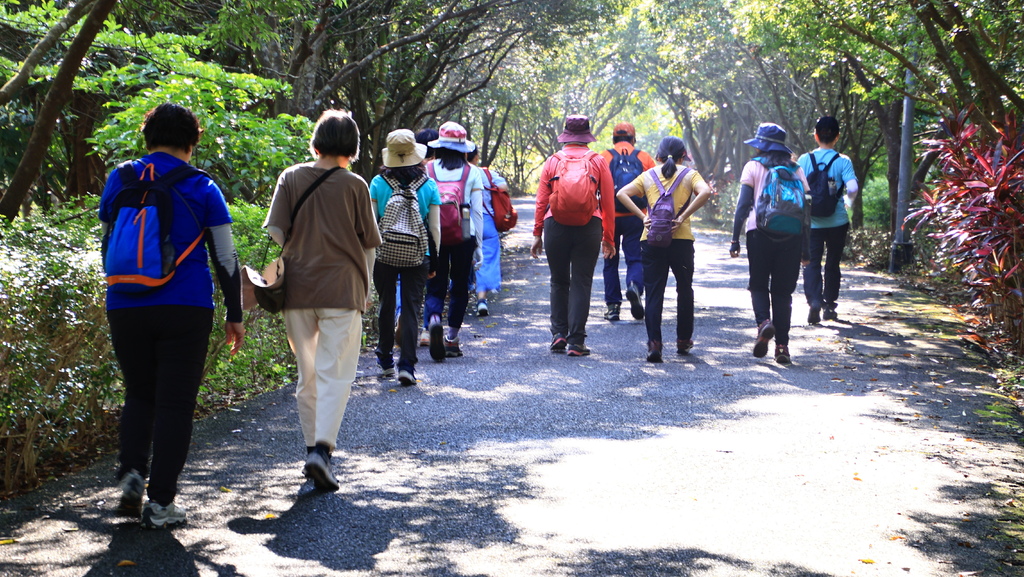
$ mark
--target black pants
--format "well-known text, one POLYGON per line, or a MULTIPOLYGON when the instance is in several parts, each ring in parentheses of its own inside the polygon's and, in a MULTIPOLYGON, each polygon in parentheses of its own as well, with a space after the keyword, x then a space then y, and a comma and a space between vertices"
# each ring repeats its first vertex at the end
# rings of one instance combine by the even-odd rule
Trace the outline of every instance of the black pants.
POLYGON ((144 477, 149 476, 148 496, 152 501, 165 506, 173 500, 177 492, 177 481, 186 461, 191 440, 194 413, 212 328, 213 310, 201 307, 185 306, 151 306, 108 311, 113 347, 123 374, 125 389, 125 401, 121 417, 120 432, 119 478, 133 468, 144 477), (152 467, 147 463, 152 452, 152 467))
POLYGON ((396 286, 401 279, 400 348, 400 356, 397 369, 413 372, 417 361, 418 328, 420 323, 419 315, 424 295, 424 289, 429 271, 429 266, 427 262, 417 267, 396 267, 377 261, 374 266, 373 278, 379 301, 378 320, 379 340, 376 353, 380 366, 386 368, 393 366, 393 350, 395 335, 396 286))
POLYGON ((592 217, 588 224, 581 226, 570 226, 559 224, 552 217, 544 220, 544 247, 547 257, 550 273, 551 333, 564 335, 569 344, 585 344, 586 335, 586 322, 589 315, 593 276, 600 251, 603 232, 603 225, 600 218, 592 217))
POLYGON ((664 305, 664 297, 670 270, 676 280, 677 306, 677 321, 676 336, 677 340, 688 340, 692 338, 694 323, 694 292, 692 286, 695 253, 693 240, 673 239, 669 247, 651 247, 646 240, 641 242, 644 280, 646 294, 645 319, 648 341, 662 343, 662 316, 664 305))
POLYGON ((458 245, 440 246, 436 275, 427 281, 424 318, 424 328, 429 328, 430 318, 435 315, 441 318, 446 297, 450 294, 448 313, 448 326, 452 328, 461 328, 469 302, 469 282, 473 268, 473 257, 476 247, 476 237, 458 245))
POLYGON ((775 340, 777 344, 788 345, 792 311, 792 295, 795 290, 800 273, 801 246, 802 238, 798 234, 783 240, 773 240, 757 230, 747 231, 747 250, 749 269, 749 288, 756 323, 760 325, 763 321, 770 318, 775 328, 775 340))
POLYGON ((849 223, 836 227, 811 229, 810 233, 809 264, 804 267, 804 279, 803 288, 808 304, 819 303, 829 308, 834 309, 839 295, 841 276, 840 264, 847 239, 847 233, 849 229, 849 223), (823 254, 825 259, 823 276, 822 261, 823 254))

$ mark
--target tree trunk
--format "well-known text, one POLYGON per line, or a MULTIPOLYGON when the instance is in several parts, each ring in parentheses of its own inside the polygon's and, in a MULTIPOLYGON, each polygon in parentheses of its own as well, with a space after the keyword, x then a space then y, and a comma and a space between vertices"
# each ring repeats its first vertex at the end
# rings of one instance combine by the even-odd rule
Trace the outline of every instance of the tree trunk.
POLYGON ((0 215, 12 221, 17 217, 19 208, 38 176, 41 164, 52 137, 61 110, 71 97, 73 82, 84 59, 109 14, 117 3, 117 0, 97 0, 76 37, 66 52, 45 100, 36 117, 36 122, 25 151, 8 189, 0 201, 0 215))

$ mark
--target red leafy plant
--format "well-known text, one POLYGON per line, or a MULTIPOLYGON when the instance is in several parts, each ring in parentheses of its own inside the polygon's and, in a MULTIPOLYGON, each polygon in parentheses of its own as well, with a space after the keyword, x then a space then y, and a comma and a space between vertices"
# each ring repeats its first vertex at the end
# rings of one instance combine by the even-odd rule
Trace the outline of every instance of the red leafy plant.
POLYGON ((1024 329, 1022 325, 1024 268, 1020 265, 1024 250, 1024 133, 1020 133, 1015 116, 1007 116, 1004 123, 996 126, 997 137, 987 137, 977 124, 968 123, 969 109, 941 123, 945 138, 924 141, 930 149, 940 151, 938 165, 941 171, 939 178, 924 188, 922 194, 924 206, 909 215, 908 220, 918 219, 917 229, 928 222, 935 231, 928 235, 938 240, 938 257, 948 262, 951 269, 960 275, 974 297, 972 306, 987 309, 989 318, 1006 332, 1018 354, 1024 353, 1024 329))

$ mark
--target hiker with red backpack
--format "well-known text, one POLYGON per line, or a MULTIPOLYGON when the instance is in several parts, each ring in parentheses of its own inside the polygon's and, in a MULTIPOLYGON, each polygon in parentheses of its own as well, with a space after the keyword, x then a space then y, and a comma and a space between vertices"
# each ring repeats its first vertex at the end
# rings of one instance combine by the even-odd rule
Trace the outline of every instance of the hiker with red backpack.
POLYGON ((685 143, 679 137, 669 136, 662 139, 656 154, 657 166, 644 172, 631 183, 621 188, 617 194, 619 201, 631 214, 643 220, 644 228, 640 242, 643 264, 643 276, 646 293, 647 362, 663 362, 663 346, 661 325, 665 291, 670 269, 676 281, 677 303, 676 345, 679 356, 688 354, 693 346, 694 312, 694 294, 692 286, 695 250, 690 217, 709 200, 713 191, 696 170, 680 166, 687 157, 685 143), (646 215, 632 199, 644 196, 650 209, 646 215))
POLYGON ((597 140, 591 133, 589 118, 582 115, 570 115, 565 120, 564 129, 557 139, 564 147, 546 160, 542 169, 536 197, 534 235, 531 256, 536 259, 546 250, 551 279, 551 351, 575 357, 589 355, 591 350, 586 346, 586 323, 590 307, 590 297, 595 266, 600 252, 607 258, 614 256, 614 185, 607 161, 597 153, 590 150, 588 144, 597 140))
POLYGON ((474 262, 482 262, 483 224, 482 192, 483 188, 482 171, 468 162, 467 156, 476 146, 468 140, 465 128, 454 122, 446 122, 440 126, 438 139, 427 144, 436 149, 436 159, 426 164, 427 173, 437 183, 441 199, 440 214, 441 240, 436 275, 427 281, 424 318, 429 337, 429 352, 432 359, 439 362, 449 358, 463 356, 459 334, 469 302, 469 284, 474 262), (445 300, 450 286, 447 332, 441 323, 445 300))
MULTIPOLYGON (((619 248, 626 262, 626 296, 629 301, 633 318, 639 320, 644 318, 644 308, 641 301, 644 291, 644 282, 640 240, 644 229, 642 216, 638 218, 616 197, 615 206, 615 228, 614 241, 616 253, 613 257, 604 259, 603 273, 606 310, 604 319, 618 322, 622 300, 621 286, 619 276, 619 248)), ((613 148, 602 152, 602 156, 608 161, 616 192, 631 183, 645 171, 655 167, 655 162, 648 153, 635 147, 635 127, 630 123, 623 122, 616 125, 613 130, 613 148)), ((648 205, 645 197, 636 197, 634 203, 645 213, 648 205)))
POLYGON ((749 286, 757 331, 752 355, 758 358, 766 356, 771 340, 775 339, 775 360, 780 364, 791 364, 791 356, 788 348, 792 311, 792 296, 799 278, 801 262, 807 265, 810 215, 806 194, 810 189, 802 169, 793 160, 793 151, 785 145, 786 131, 775 123, 761 123, 755 137, 744 142, 757 150, 758 154, 743 167, 740 179, 741 188, 735 215, 730 256, 736 258, 740 253, 739 235, 745 231, 749 272, 749 286))
MULTIPOLYGON (((482 197, 483 215, 483 234, 482 261, 476 263, 474 274, 475 278, 475 290, 477 294, 477 317, 485 317, 489 315, 487 293, 500 291, 502 278, 500 265, 501 249, 500 233, 510 230, 515 225, 517 214, 511 203, 507 191, 508 187, 506 179, 497 172, 487 167, 482 167, 484 192, 482 197)), ((475 166, 479 164, 479 149, 475 148, 468 155, 468 160, 475 166)))

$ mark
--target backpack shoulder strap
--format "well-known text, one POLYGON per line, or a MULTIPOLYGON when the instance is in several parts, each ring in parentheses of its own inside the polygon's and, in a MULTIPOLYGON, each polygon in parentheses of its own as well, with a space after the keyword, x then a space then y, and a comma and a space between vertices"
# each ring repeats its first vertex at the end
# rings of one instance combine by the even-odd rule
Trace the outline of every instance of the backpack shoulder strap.
POLYGON ((116 169, 120 179, 122 188, 126 186, 131 182, 139 179, 138 175, 135 170, 133 165, 133 161, 126 161, 118 165, 117 169, 116 169))
POLYGON ((431 179, 437 180, 435 171, 434 166, 434 161, 429 161, 426 166, 426 171, 431 179))
POLYGON ((840 157, 840 153, 836 152, 835 153, 831 160, 829 161, 825 167, 824 171, 826 174, 830 171, 831 167, 836 160, 840 157))
POLYGON ((630 152, 629 156, 634 158, 638 158, 639 152, 641 151, 637 148, 635 146, 631 152, 630 152))

